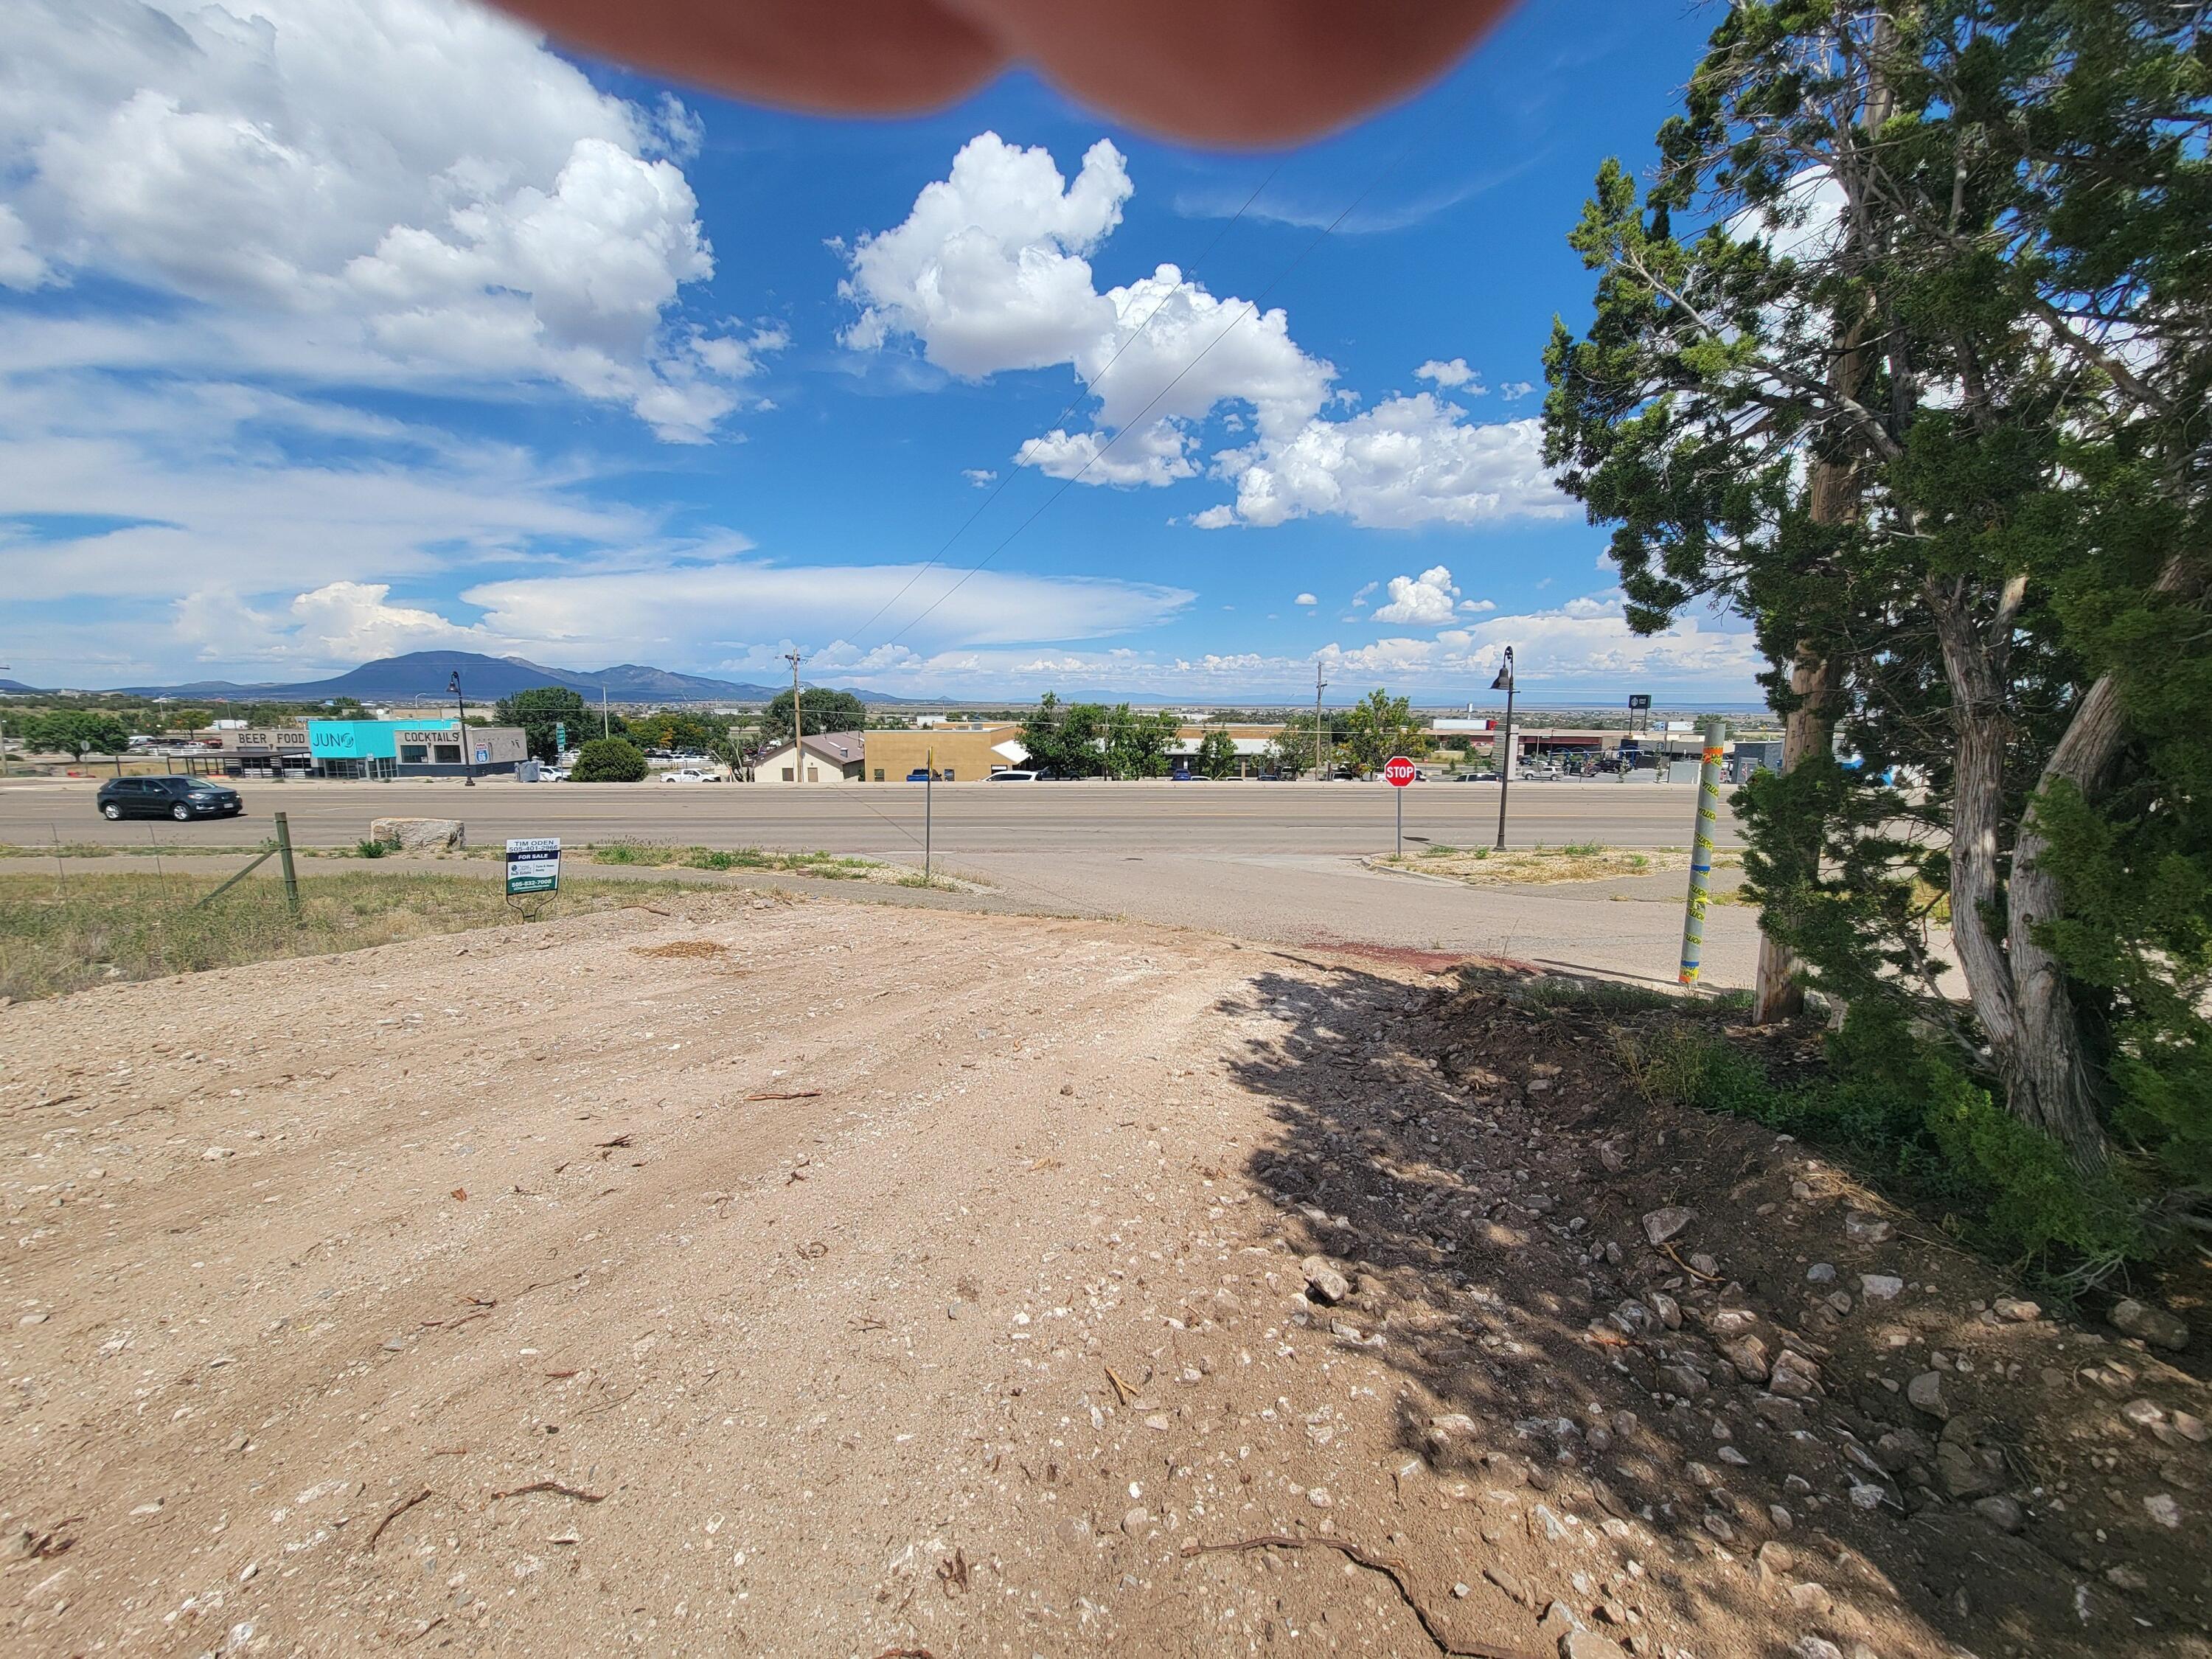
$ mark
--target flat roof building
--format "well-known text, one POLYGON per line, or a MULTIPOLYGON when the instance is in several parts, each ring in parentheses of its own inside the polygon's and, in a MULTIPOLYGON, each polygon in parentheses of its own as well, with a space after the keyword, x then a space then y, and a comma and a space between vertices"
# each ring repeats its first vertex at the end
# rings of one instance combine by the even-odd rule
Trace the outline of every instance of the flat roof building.
POLYGON ((872 730, 866 733, 865 776, 870 782, 899 782, 919 772, 933 771, 939 780, 950 782, 984 780, 995 771, 1025 767, 1030 755, 1020 740, 1020 726, 1012 723, 991 723, 920 730, 872 730))

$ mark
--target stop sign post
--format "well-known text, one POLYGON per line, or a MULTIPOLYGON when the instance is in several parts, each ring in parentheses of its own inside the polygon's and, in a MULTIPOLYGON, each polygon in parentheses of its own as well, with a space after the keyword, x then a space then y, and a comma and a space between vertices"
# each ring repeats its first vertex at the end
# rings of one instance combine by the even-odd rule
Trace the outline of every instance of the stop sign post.
POLYGON ((1396 815, 1396 857, 1402 858, 1404 791, 1415 781, 1417 773, 1413 763, 1405 756, 1394 756, 1386 763, 1382 774, 1394 789, 1396 815))

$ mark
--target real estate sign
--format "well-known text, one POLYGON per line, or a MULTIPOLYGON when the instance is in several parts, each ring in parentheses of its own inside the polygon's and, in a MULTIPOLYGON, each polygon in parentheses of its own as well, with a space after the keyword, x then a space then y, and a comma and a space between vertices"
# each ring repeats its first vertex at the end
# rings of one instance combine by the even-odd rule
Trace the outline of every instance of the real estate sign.
POLYGON ((558 887, 560 842, 557 837, 509 838, 506 843, 507 872, 506 891, 510 896, 555 891, 558 887))

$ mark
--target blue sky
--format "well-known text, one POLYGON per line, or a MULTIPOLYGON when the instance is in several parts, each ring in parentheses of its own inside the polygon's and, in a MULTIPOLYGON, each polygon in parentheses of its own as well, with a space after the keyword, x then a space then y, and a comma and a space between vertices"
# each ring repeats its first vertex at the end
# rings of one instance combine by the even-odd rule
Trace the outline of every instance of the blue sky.
POLYGON ((1549 486, 1536 454, 1541 348, 1553 313, 1583 318, 1589 282, 1563 240, 1600 161, 1617 153, 1640 167, 1715 15, 1711 9, 1534 0, 1430 93, 1340 136, 1280 154, 1203 153, 1119 128, 1022 74, 927 118, 841 121, 755 110, 563 53, 493 15, 424 0, 29 0, 0 22, 0 659, 32 684, 93 685, 179 678, 299 679, 398 650, 457 647, 585 668, 619 660, 769 681, 794 643, 822 681, 937 696, 1025 696, 1051 686, 1212 701, 1297 696, 1324 660, 1335 697, 1381 684, 1431 700, 1483 700, 1501 647, 1514 643, 1528 689, 1546 695, 1751 698, 1756 658, 1739 623, 1700 615, 1655 641, 1626 634, 1601 533, 1549 486))

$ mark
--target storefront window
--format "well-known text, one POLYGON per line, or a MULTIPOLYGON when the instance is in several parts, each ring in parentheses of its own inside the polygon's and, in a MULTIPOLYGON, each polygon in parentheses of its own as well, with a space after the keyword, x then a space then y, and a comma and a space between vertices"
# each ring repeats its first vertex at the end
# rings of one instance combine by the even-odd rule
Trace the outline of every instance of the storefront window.
POLYGON ((462 759, 462 750, 459 744, 436 744, 435 750, 437 763, 442 764, 459 764, 462 759))
POLYGON ((403 744, 399 746, 398 757, 403 763, 414 764, 426 763, 428 754, 427 745, 420 744, 403 744))

